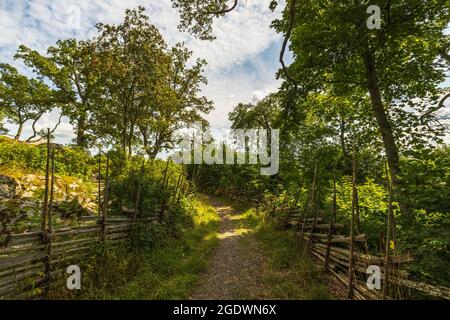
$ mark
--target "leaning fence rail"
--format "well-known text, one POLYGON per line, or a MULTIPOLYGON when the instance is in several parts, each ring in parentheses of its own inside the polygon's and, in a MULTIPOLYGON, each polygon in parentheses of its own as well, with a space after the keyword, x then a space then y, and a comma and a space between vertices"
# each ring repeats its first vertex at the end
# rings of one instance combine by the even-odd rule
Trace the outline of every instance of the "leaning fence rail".
MULTIPOLYGON (((68 266, 79 263, 80 259, 94 252, 95 248, 102 244, 114 244, 128 238, 141 227, 150 223, 154 224, 161 223, 167 220, 165 216, 169 204, 180 201, 181 195, 189 193, 189 184, 185 181, 183 173, 177 177, 176 186, 169 186, 169 162, 167 162, 162 183, 164 190, 170 190, 170 196, 154 208, 152 213, 142 217, 140 213, 141 191, 142 187, 139 183, 134 209, 122 207, 122 214, 110 215, 108 198, 110 178, 109 174, 110 160, 108 154, 106 162, 106 173, 103 192, 101 177, 101 157, 99 156, 98 171, 98 215, 83 216, 79 218, 81 226, 62 228, 53 228, 52 218, 54 187, 55 150, 50 142, 50 132, 47 136, 47 152, 44 194, 41 221, 41 230, 17 234, 9 232, 0 236, 0 299, 21 299, 40 298, 48 296, 52 289, 65 288, 63 280, 68 266)), ((144 163, 142 164, 141 175, 143 174, 144 163)))
POLYGON ((319 210, 317 178, 318 174, 317 161, 315 162, 311 186, 306 196, 306 204, 302 207, 297 206, 299 198, 299 191, 295 196, 293 204, 288 205, 286 200, 278 201, 279 195, 275 194, 272 200, 262 204, 263 198, 255 198, 248 190, 228 190, 225 194, 231 198, 252 205, 257 201, 257 206, 262 208, 267 218, 276 219, 294 234, 296 238, 303 242, 310 254, 323 264, 324 269, 330 273, 347 288, 347 297, 351 299, 402 299, 412 297, 411 290, 417 291, 426 296, 441 298, 450 300, 450 289, 439 285, 432 285, 409 279, 409 274, 403 267, 414 260, 414 255, 409 253, 401 254, 397 252, 397 243, 394 216, 392 210, 392 188, 387 168, 386 167, 387 184, 389 193, 386 237, 385 246, 379 255, 369 254, 369 250, 366 235, 362 233, 359 218, 358 189, 356 183, 356 160, 354 156, 353 160, 352 189, 352 214, 350 224, 336 223, 336 213, 337 209, 336 198, 336 175, 334 174, 332 210, 329 215, 319 210), (369 289, 367 285, 367 267, 377 265, 380 269, 382 288, 369 289), (346 235, 345 230, 350 231, 346 235))
MULTIPOLYGON (((56 229, 51 233, 51 251, 48 250, 48 242, 41 231, 18 234, 10 234, 0 248, 0 298, 31 298, 45 294, 51 287, 53 281, 64 273, 70 262, 76 261, 92 252, 93 248, 103 241, 111 244, 129 237, 133 226, 133 218, 126 216, 112 216, 104 227, 103 219, 96 217, 83 217, 84 220, 90 220, 94 224, 76 227, 56 229)), ((138 223, 143 223, 151 219, 140 219, 138 223)))

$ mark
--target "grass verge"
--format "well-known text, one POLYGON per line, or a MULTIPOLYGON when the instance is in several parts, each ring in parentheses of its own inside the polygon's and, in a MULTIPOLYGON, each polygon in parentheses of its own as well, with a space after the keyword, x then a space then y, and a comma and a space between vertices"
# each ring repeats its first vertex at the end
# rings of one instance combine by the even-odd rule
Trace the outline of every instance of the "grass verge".
POLYGON ((292 233, 284 230, 277 223, 270 221, 264 221, 264 212, 258 212, 254 209, 245 209, 238 203, 235 208, 244 213, 234 218, 240 221, 240 226, 244 228, 253 229, 251 236, 259 242, 260 242, 266 255, 270 261, 270 267, 265 270, 263 277, 268 286, 271 290, 271 295, 273 299, 296 300, 326 300, 335 298, 328 292, 327 285, 327 277, 321 267, 316 264, 308 254, 302 244, 297 241, 292 233))
POLYGON ((168 238, 155 244, 150 248, 142 250, 138 253, 129 253, 121 256, 125 266, 128 259, 136 266, 132 272, 134 276, 126 276, 128 268, 121 266, 120 262, 113 259, 115 263, 105 263, 111 265, 111 269, 107 273, 109 278, 113 276, 123 282, 109 281, 107 285, 99 285, 105 281, 94 281, 82 295, 81 299, 146 299, 150 300, 165 299, 187 299, 201 272, 205 270, 208 262, 208 257, 219 242, 217 237, 220 221, 219 217, 214 208, 207 204, 204 198, 198 197, 194 202, 195 212, 192 216, 193 226, 181 231, 177 238, 168 238), (117 276, 113 275, 116 270, 117 276))

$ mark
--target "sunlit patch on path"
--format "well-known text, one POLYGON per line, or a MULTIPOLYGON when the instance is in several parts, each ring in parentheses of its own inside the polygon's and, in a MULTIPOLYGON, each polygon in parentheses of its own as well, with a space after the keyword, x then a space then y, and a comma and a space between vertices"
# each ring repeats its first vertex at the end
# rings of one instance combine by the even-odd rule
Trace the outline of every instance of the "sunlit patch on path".
POLYGON ((225 238, 240 236, 248 233, 252 231, 252 230, 244 228, 239 228, 233 230, 218 234, 217 237, 219 239, 227 239, 225 238))
POLYGON ((199 281, 196 288, 192 294, 191 299, 270 299, 270 289, 265 286, 263 279, 263 271, 269 262, 263 253, 259 243, 250 236, 253 230, 239 226, 239 221, 243 219, 242 215, 231 207, 224 205, 219 199, 211 199, 211 203, 216 209, 221 218, 220 232, 216 236, 220 241, 205 273, 199 277, 199 281))

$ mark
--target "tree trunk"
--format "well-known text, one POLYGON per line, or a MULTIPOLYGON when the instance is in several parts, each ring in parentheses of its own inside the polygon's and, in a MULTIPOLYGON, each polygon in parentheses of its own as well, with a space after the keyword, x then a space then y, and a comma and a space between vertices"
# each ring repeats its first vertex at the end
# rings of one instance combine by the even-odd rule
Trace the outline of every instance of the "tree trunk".
POLYGON ((345 140, 346 121, 341 116, 339 122, 340 129, 340 133, 339 135, 341 148, 343 156, 343 164, 345 172, 345 173, 350 174, 352 169, 351 168, 351 159, 347 150, 345 140))
POLYGON ((147 131, 146 129, 141 129, 141 132, 143 140, 143 146, 145 150, 146 150, 148 146, 148 142, 147 131))
POLYGON ((154 148, 151 148, 151 150, 148 150, 147 153, 149 157, 149 159, 154 160, 155 160, 157 155, 158 155, 159 151, 159 147, 155 146, 154 148))
POLYGON ((26 141, 26 142, 30 142, 39 135, 38 134, 38 133, 35 126, 36 126, 36 124, 39 119, 34 119, 32 125, 33 135, 29 137, 26 141))
POLYGON ((383 103, 377 77, 375 66, 375 60, 373 56, 369 51, 364 55, 364 59, 368 89, 370 95, 372 107, 382 138, 389 166, 392 182, 397 195, 399 204, 403 212, 407 214, 408 210, 404 202, 401 195, 398 177, 400 173, 399 156, 392 128, 385 109, 383 103))
POLYGON ((79 116, 77 126, 77 132, 76 143, 78 147, 85 148, 87 147, 87 143, 85 134, 86 124, 86 115, 87 114, 83 113, 79 116))
POLYGON ((131 125, 130 127, 128 139, 127 145, 128 151, 128 157, 131 157, 132 155, 132 147, 134 136, 134 125, 131 125))
POLYGON ((21 120, 18 125, 18 128, 14 139, 17 141, 19 140, 21 135, 23 131, 23 128, 24 124, 21 120))

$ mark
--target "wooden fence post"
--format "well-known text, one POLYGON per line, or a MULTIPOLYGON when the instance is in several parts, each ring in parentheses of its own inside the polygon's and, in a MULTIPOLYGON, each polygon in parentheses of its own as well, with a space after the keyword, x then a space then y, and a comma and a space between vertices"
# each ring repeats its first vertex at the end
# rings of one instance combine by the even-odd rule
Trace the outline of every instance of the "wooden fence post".
POLYGON ((102 156, 101 148, 99 148, 99 152, 98 167, 98 216, 100 217, 102 213, 101 196, 101 154, 102 156))
POLYGON ((178 195, 176 199, 177 204, 181 199, 181 196, 185 194, 185 190, 186 186, 185 182, 185 176, 182 174, 181 180, 179 188, 178 195))
MULTIPOLYGON (((169 166, 170 158, 166 163, 166 167, 164 173, 162 184, 162 191, 164 191, 167 189, 169 178, 169 166)), ((159 215, 159 222, 162 222, 164 219, 164 213, 166 209, 166 202, 171 200, 169 195, 169 199, 165 200, 166 199, 162 199, 161 204, 161 209, 159 215)))
POLYGON ((390 239, 392 219, 391 221, 391 213, 393 212, 392 203, 392 193, 391 180, 390 182, 388 167, 387 162, 385 162, 386 179, 388 191, 388 205, 387 224, 386 241, 385 245, 384 260, 384 270, 383 295, 383 299, 386 299, 389 279, 389 252, 391 239, 390 239))
POLYGON ((105 188, 104 199, 103 209, 102 230, 102 238, 105 243, 106 238, 107 230, 106 231, 107 225, 107 216, 109 205, 108 207, 108 202, 109 182, 109 168, 110 160, 109 153, 107 153, 106 166, 105 188))
POLYGON ((183 173, 180 173, 179 178, 178 176, 177 182, 175 188, 174 195, 173 193, 173 198, 172 198, 174 202, 177 202, 177 196, 180 188, 180 184, 182 179, 183 173))
POLYGON ((48 290, 50 285, 51 279, 51 264, 52 244, 53 222, 52 216, 54 197, 54 187, 55 155, 55 150, 56 149, 52 148, 51 157, 51 173, 50 194, 49 207, 48 211, 47 232, 47 248, 46 271, 46 276, 48 280, 48 290))
POLYGON ((349 260, 348 277, 348 288, 347 297, 352 300, 354 292, 354 236, 356 203, 357 199, 356 178, 356 152, 355 145, 353 145, 353 154, 352 187, 352 205, 350 225, 350 250, 349 248, 350 254, 349 260))
MULTIPOLYGON (((389 171, 388 171, 387 175, 388 183, 389 201, 388 212, 390 220, 390 230, 392 233, 392 239, 394 247, 393 250, 395 255, 397 252, 397 241, 396 224, 396 220, 394 215, 393 204, 392 206, 393 198, 393 191, 392 180, 390 177, 389 171)), ((388 166, 387 162, 385 162, 386 170, 389 170, 388 166)))
POLYGON ((46 162, 45 185, 43 209, 41 230, 42 234, 42 239, 45 246, 44 268, 45 278, 45 293, 48 297, 50 291, 51 277, 51 246, 52 222, 52 212, 54 192, 54 150, 51 146, 50 141, 50 128, 47 131, 47 155, 46 162))
POLYGON ((319 197, 320 191, 318 187, 317 188, 317 189, 313 206, 314 214, 313 219, 313 223, 311 229, 311 235, 309 239, 309 246, 311 247, 314 241, 314 235, 316 230, 316 226, 318 217, 319 197))
POLYGON ((360 234, 362 233, 361 228, 360 215, 359 198, 359 193, 357 188, 356 187, 355 202, 356 202, 355 206, 355 210, 356 216, 355 214, 356 229, 359 235, 360 234))
POLYGON ((162 185, 163 189, 166 189, 166 187, 168 184, 169 176, 168 178, 169 174, 169 170, 170 158, 166 163, 166 167, 164 173, 162 185))
POLYGON ((48 129, 47 132, 47 146, 46 144, 47 149, 46 162, 45 184, 44 196, 43 207, 42 217, 41 230, 43 234, 43 238, 45 239, 45 232, 47 227, 48 209, 49 187, 49 183, 50 151, 50 129, 48 129))
POLYGON ((138 187, 137 194, 134 211, 133 215, 132 228, 133 229, 134 229, 137 219, 140 202, 141 192, 142 186, 142 182, 141 180, 144 174, 144 167, 145 161, 143 161, 141 167, 140 175, 140 179, 138 183, 138 187))
POLYGON ((309 198, 308 199, 304 214, 303 215, 304 217, 301 232, 301 239, 303 239, 303 237, 308 217, 309 213, 309 210, 311 203, 314 203, 315 196, 316 190, 316 183, 318 167, 318 161, 316 158, 315 163, 314 172, 312 186, 309 198))
POLYGON ((337 209, 337 199, 336 178, 336 170, 334 167, 333 174, 333 198, 332 211, 330 219, 327 242, 326 254, 324 264, 324 268, 327 269, 329 265, 329 259, 331 247, 331 242, 333 230, 333 225, 335 221, 336 217, 337 209))
MULTIPOLYGON (((288 228, 290 215, 291 215, 294 210, 296 209, 301 193, 304 181, 302 180, 299 186, 299 189, 296 196, 294 201, 290 207, 291 212, 290 210, 286 215, 286 219, 284 221, 285 228, 288 228)), ((259 206, 259 201, 258 204, 259 206)))

